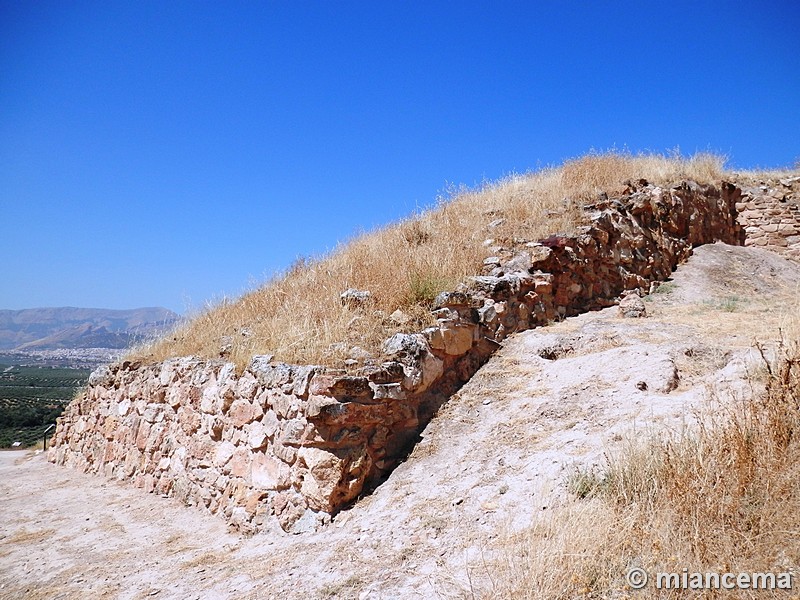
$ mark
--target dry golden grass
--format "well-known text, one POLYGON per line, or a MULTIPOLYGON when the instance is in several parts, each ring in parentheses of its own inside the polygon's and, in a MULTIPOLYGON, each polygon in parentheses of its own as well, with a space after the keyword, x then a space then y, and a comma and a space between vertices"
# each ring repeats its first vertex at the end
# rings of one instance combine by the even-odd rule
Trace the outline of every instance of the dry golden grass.
MULTIPOLYGON (((605 472, 576 472, 569 482, 576 499, 556 513, 539 518, 526 532, 505 538, 478 574, 490 583, 466 594, 471 597, 524 599, 611 598, 673 598, 687 593, 679 590, 658 590, 651 584, 641 591, 631 590, 623 577, 631 567, 642 567, 653 577, 655 573, 708 572, 788 572, 800 564, 800 340, 798 322, 778 349, 777 358, 764 359, 764 380, 753 382, 764 389, 752 399, 733 401, 718 398, 710 416, 701 417, 697 429, 680 435, 652 437, 645 442, 632 442, 619 456, 611 457, 605 472)), ((702 597, 748 598, 789 597, 784 590, 704 591, 702 597)))
POLYGON ((476 274, 490 251, 484 241, 490 238, 497 244, 508 245, 515 239, 537 240, 555 232, 573 232, 582 221, 581 204, 600 192, 619 193, 625 180, 643 178, 661 185, 687 178, 710 183, 722 177, 723 158, 701 154, 689 159, 656 155, 635 156, 614 152, 589 155, 566 163, 560 168, 548 168, 531 174, 513 175, 475 190, 462 189, 433 208, 395 224, 352 239, 324 257, 298 264, 254 291, 206 310, 167 338, 133 352, 136 357, 150 361, 188 355, 219 357, 221 346, 230 345, 229 357, 241 367, 255 354, 272 354, 280 361, 340 366, 354 345, 375 352, 383 338, 405 329, 415 331, 430 321, 429 304, 438 292, 449 290, 467 276, 476 274), (370 304, 359 311, 341 306, 340 293, 349 287, 372 292, 370 304), (413 318, 403 326, 393 323, 387 316, 399 308, 413 318), (500 219, 505 221, 490 228, 489 224, 500 219))
POLYGON ((771 180, 796 177, 800 174, 800 162, 792 169, 755 169, 734 171, 730 173, 731 177, 736 181, 753 184, 771 180))

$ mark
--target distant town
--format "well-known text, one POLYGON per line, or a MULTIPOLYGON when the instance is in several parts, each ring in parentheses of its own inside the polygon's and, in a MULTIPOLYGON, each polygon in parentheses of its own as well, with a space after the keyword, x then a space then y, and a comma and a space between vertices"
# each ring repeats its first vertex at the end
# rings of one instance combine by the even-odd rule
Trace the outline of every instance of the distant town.
POLYGON ((63 349, 16 351, 0 351, 0 365, 10 365, 38 367, 54 367, 76 369, 94 369, 100 365, 110 363, 122 356, 126 350, 105 348, 81 348, 79 349, 63 349))
POLYGON ((157 338, 180 322, 180 316, 168 309, 157 307, 122 310, 67 307, 52 307, 17 310, 0 310, 0 364, 9 365, 88 369, 113 361, 123 355, 132 346, 157 338))

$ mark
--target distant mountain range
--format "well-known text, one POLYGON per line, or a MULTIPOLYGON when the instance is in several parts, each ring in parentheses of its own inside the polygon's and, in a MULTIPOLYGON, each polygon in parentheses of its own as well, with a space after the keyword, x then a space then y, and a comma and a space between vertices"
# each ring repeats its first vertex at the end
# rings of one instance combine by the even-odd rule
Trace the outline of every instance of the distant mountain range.
POLYGON ((124 310, 61 307, 57 308, 39 308, 19 310, 0 310, 0 350, 32 351, 39 350, 102 348, 122 349, 160 334, 180 321, 179 315, 165 308, 141 308, 124 310))

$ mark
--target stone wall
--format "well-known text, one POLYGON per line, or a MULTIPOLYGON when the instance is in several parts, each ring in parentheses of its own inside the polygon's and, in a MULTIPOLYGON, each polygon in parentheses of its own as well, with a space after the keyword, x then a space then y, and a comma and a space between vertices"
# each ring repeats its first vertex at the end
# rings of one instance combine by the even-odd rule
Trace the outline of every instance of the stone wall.
POLYGON ((124 361, 93 372, 84 394, 69 405, 58 425, 49 456, 51 461, 120 480, 128 480, 149 491, 167 494, 224 516, 234 527, 253 532, 275 517, 285 530, 299 532, 314 529, 387 475, 403 459, 435 412, 492 354, 506 335, 586 311, 612 305, 624 290, 648 290, 652 282, 666 279, 697 245, 719 241, 740 245, 745 237, 736 220, 735 204, 747 202, 738 187, 725 183, 719 188, 687 182, 668 188, 655 187, 644 181, 630 184, 622 197, 604 198, 586 208, 587 222, 575 236, 555 235, 539 241, 515 240, 495 242, 483 274, 471 278, 456 290, 438 295, 433 311, 438 325, 420 332, 396 334, 384 342, 382 361, 349 374, 332 368, 283 364, 267 356, 256 356, 242 374, 226 361, 177 358, 153 366, 124 361))
POLYGON ((790 258, 800 260, 800 176, 781 179, 761 181, 758 185, 743 187, 742 197, 736 205, 738 213, 738 221, 745 229, 747 238, 744 245, 765 246, 790 258))

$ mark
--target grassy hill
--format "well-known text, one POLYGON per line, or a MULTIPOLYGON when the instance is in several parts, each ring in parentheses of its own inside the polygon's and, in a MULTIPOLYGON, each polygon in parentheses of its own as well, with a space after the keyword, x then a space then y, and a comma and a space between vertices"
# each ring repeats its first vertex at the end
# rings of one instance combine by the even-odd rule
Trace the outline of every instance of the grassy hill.
POLYGON ((375 353, 384 338, 399 331, 417 331, 431 321, 429 306, 437 293, 454 288, 464 277, 480 273, 483 262, 498 246, 509 247, 559 232, 571 233, 584 222, 582 206, 601 193, 615 194, 624 191, 626 180, 643 178, 658 185, 690 178, 701 183, 718 181, 724 174, 722 157, 702 153, 687 159, 676 156, 608 154, 594 154, 566 162, 563 166, 505 178, 475 190, 463 189, 440 201, 434 208, 344 243, 324 258, 300 262, 255 291, 207 310, 165 339, 137 351, 135 357, 156 362, 173 356, 193 355, 214 358, 223 354, 243 367, 254 354, 272 354, 280 361, 338 366, 354 354, 375 353), (350 288, 371 292, 367 305, 357 310, 343 304, 339 295, 350 288), (392 317, 398 309, 404 314, 392 317))

